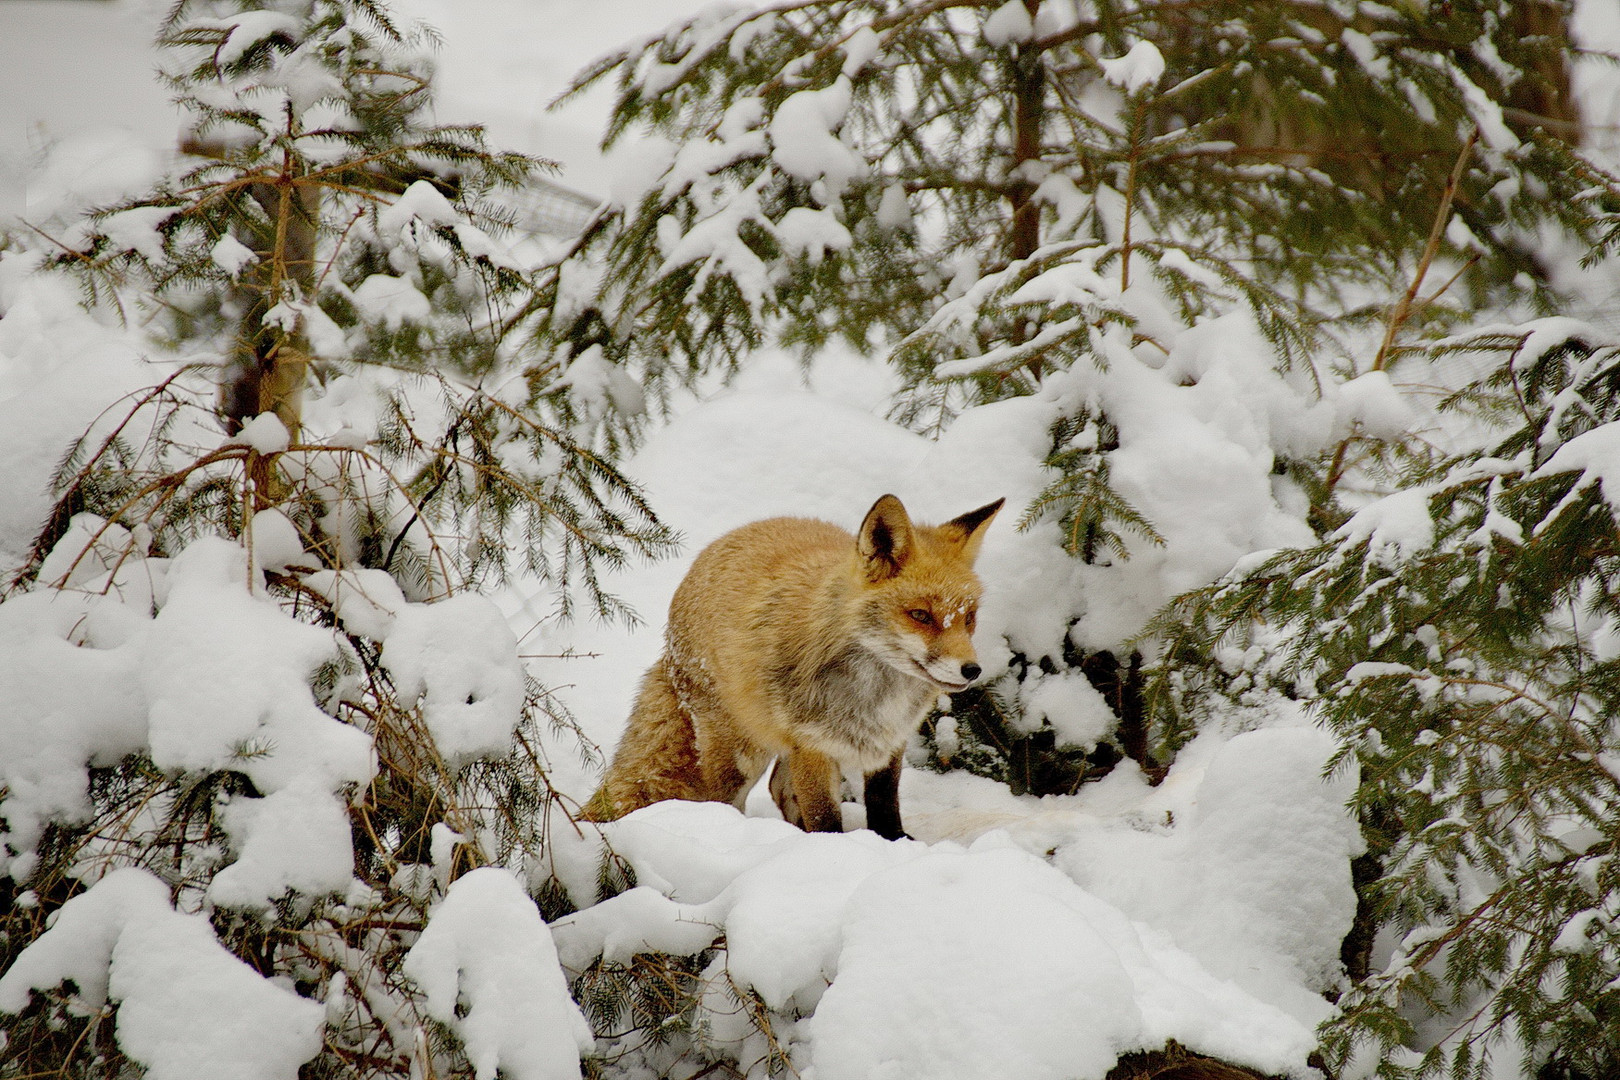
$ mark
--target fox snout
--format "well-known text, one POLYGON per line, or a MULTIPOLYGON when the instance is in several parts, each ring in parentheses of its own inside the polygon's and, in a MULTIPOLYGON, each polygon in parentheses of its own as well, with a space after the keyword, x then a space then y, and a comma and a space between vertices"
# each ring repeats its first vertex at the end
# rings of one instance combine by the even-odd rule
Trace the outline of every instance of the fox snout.
POLYGON ((951 692, 960 691, 978 679, 982 672, 982 667, 973 660, 961 661, 948 656, 930 656, 918 664, 929 680, 951 692))

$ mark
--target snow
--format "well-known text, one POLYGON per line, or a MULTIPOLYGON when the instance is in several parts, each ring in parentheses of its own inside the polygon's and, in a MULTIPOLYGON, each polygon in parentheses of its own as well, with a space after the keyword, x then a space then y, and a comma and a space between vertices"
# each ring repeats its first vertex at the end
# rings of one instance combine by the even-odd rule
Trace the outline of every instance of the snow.
POLYGON ((1604 338, 1598 330, 1584 321, 1564 316, 1555 316, 1530 321, 1510 329, 1514 334, 1523 336, 1523 340, 1513 357, 1514 371, 1527 372, 1543 359, 1548 352, 1571 341, 1598 341, 1604 338))
POLYGON ((579 1055, 594 1048, 592 1032, 568 992, 548 928, 518 880, 505 870, 486 866, 466 874, 453 883, 404 961, 404 972, 424 989, 427 1014, 455 1030, 462 1040, 476 1080, 494 1080, 498 1072, 515 1080, 572 1080, 580 1076, 579 1055))
POLYGON ((827 252, 847 250, 854 242, 847 228, 828 210, 814 210, 804 207, 793 207, 775 225, 776 236, 787 252, 806 256, 813 262, 819 262, 827 252))
MULTIPOLYGON (((1576 99, 1581 101, 1583 114, 1591 120, 1591 130, 1586 143, 1594 153, 1604 156, 1611 166, 1620 159, 1620 132, 1613 121, 1620 118, 1620 74, 1609 64, 1577 64, 1572 74, 1572 86, 1576 99)), ((1571 38, 1578 46, 1595 54, 1620 52, 1620 19, 1613 7, 1598 0, 1582 0, 1574 5, 1570 20, 1571 38)))
POLYGON ((1141 40, 1134 43, 1124 56, 1113 59, 1100 59, 1098 63, 1108 81, 1127 93, 1136 93, 1157 83, 1165 69, 1165 60, 1156 46, 1151 41, 1141 40))
POLYGON ((576 971, 598 955, 620 960, 647 948, 692 955, 724 934, 726 975, 773 1006, 815 1011, 792 1037, 818 1076, 975 1077, 1002 1075, 1012 1062, 1019 1076, 1102 1078, 1122 1051, 1162 1047, 1167 1039, 1271 1072, 1301 1075, 1313 1041, 1310 1027, 1207 971, 1166 934, 1142 925, 1003 833, 988 833, 974 844, 886 842, 867 832, 835 836, 805 834, 779 821, 744 818, 729 805, 656 803, 606 828, 609 842, 635 869, 643 885, 559 922, 554 928, 563 964, 576 971))
POLYGON ((287 449, 291 445, 290 435, 284 423, 274 413, 262 413, 249 420, 232 440, 232 444, 246 446, 260 454, 278 453, 287 449))
POLYGON ((149 711, 151 755, 158 768, 197 770, 233 768, 244 772, 261 792, 272 794, 304 775, 320 778, 330 791, 343 784, 369 781, 374 768, 369 736, 330 717, 316 705, 306 679, 334 653, 331 633, 293 620, 274 605, 248 593, 245 553, 238 545, 207 537, 187 548, 171 563, 167 598, 140 643, 139 681, 149 711), (214 674, 204 681, 194 677, 199 667, 214 674))
POLYGON ((399 613, 404 609, 407 602, 402 591, 391 575, 384 571, 372 568, 362 568, 357 570, 330 571, 322 570, 306 575, 302 582, 331 603, 338 619, 349 632, 379 642, 386 640, 399 613))
POLYGON ((282 572, 295 565, 307 568, 315 565, 315 560, 307 554, 297 528, 283 512, 277 509, 269 508, 255 513, 250 528, 252 558, 255 566, 271 571, 282 572))
POLYGON ((41 592, 12 598, 0 606, 0 748, 0 821, 0 872, 23 880, 34 864, 33 851, 48 820, 83 821, 89 813, 87 764, 109 764, 143 746, 146 717, 126 689, 138 679, 138 661, 133 648, 118 641, 117 627, 98 617, 102 609, 119 606, 102 598, 66 593, 41 592))
POLYGON ((0 34, 0 219, 23 213, 41 226, 67 212, 111 203, 156 178, 163 164, 163 149, 154 146, 153 134, 171 138, 178 118, 165 89, 150 77, 153 67, 151 11, 134 4, 66 5, 45 0, 11 0, 5 7, 5 32, 0 34), (41 68, 71 53, 79 70, 97 73, 95 78, 48 77, 41 68), (109 89, 116 91, 117 109, 107 108, 109 89))
POLYGON ((352 300, 366 319, 382 323, 388 330, 397 330, 409 323, 426 323, 432 315, 432 305, 409 278, 385 274, 371 274, 352 290, 352 300))
POLYGON ((1009 0, 989 14, 983 25, 982 31, 986 44, 996 48, 1010 44, 1026 42, 1034 38, 1034 23, 1022 0, 1009 0))
POLYGON ((1120 428, 1120 447, 1111 457, 1111 482, 1164 538, 1162 548, 1135 543, 1129 562, 1090 584, 1093 596, 1076 637, 1091 648, 1113 648, 1140 629, 1141 619, 1180 592, 1217 578, 1242 556, 1259 549, 1308 545, 1313 539, 1305 524, 1279 502, 1270 479, 1276 452, 1320 447, 1331 432, 1332 409, 1271 371, 1271 355, 1245 314, 1213 319, 1178 337, 1162 369, 1155 371, 1114 341, 1107 372, 1073 370, 1055 392, 1075 396, 1095 394, 1120 428))
POLYGON ((135 538, 129 530, 96 514, 83 512, 73 515, 62 538, 41 563, 38 574, 39 580, 64 586, 84 585, 113 573, 132 553, 135 538))
POLYGON ((847 78, 853 78, 877 56, 880 50, 882 41, 881 36, 869 26, 862 26, 846 39, 843 46, 845 58, 841 74, 847 78))
POLYGON ((1330 735, 1296 720, 1294 725, 1247 732, 1224 741, 1204 736, 1180 754, 1171 775, 1150 799, 1167 801, 1173 825, 1138 835, 1128 848, 1092 828, 1061 848, 1056 862, 1082 885, 1170 935, 1218 977, 1232 982, 1310 1027, 1328 1017, 1329 1005, 1317 994, 1336 985, 1339 945, 1354 915, 1356 901, 1348 874, 1348 860, 1360 852, 1359 831, 1343 807, 1355 788, 1355 777, 1339 773, 1325 783, 1320 772, 1337 747, 1330 735))
MULTIPOLYGON (((0 637, 11 641, 0 663, 0 776, 7 788, 4 862, 15 875, 27 874, 44 819, 80 820, 86 811, 87 764, 109 765, 127 754, 146 749, 159 769, 239 769, 267 796, 286 789, 331 791, 370 780, 374 766, 369 735, 329 717, 315 705, 307 679, 334 651, 330 633, 293 620, 271 602, 249 592, 246 552, 223 540, 204 538, 169 562, 132 558, 119 567, 111 594, 38 592, 0 604, 0 637)), ((307 853, 317 860, 336 843, 329 814, 324 826, 312 816, 306 824, 331 842, 307 853)), ((251 851, 256 827, 246 815, 233 835, 244 851, 251 851)), ((71 530, 64 545, 84 536, 71 530)), ((321 808, 305 798, 311 816, 321 808)))
POLYGON ((114 871, 62 907, 52 928, 28 946, 0 979, 0 1011, 17 1013, 26 1005, 30 990, 51 988, 71 979, 92 1008, 107 1000, 119 1003, 116 1025, 119 1046, 155 1080, 191 1080, 199 1075, 231 1080, 294 1080, 300 1067, 322 1048, 323 1007, 261 977, 220 945, 205 917, 179 913, 170 906, 167 886, 144 870, 127 868, 114 871))
POLYGON ((636 416, 646 409, 646 397, 641 385, 620 366, 609 361, 599 345, 591 345, 574 357, 563 374, 552 386, 557 389, 569 388, 578 408, 592 423, 606 415, 610 407, 624 416, 636 416))
POLYGON ((891 184, 884 189, 875 217, 878 223, 886 229, 896 230, 910 227, 913 220, 906 194, 902 184, 891 184))
POLYGON ((1101 1080, 1122 1051, 1162 1047, 1166 1040, 1275 1073, 1300 1073, 1312 1039, 1309 1031, 1200 971, 1164 940, 1142 932, 1123 913, 1091 897, 1046 863, 1021 851, 983 842, 968 851, 941 849, 867 881, 851 901, 836 978, 809 1024, 817 1073, 828 1076, 976 1078, 1001 1074, 1035 1078, 1101 1080), (895 1025, 890 1018, 895 1008, 918 1022, 895 1025))
POLYGON ((1049 724, 1056 733, 1058 747, 1077 747, 1089 750, 1114 730, 1119 721, 1106 701, 1083 674, 1077 671, 1064 671, 1054 675, 1042 673, 1026 681, 1020 689, 1024 725, 1033 730, 1042 722, 1049 724))
POLYGON ((1100 1080, 1121 1050, 1134 1048, 1144 1032, 1132 977, 1121 956, 1119 932, 1131 937, 1129 925, 1098 927, 1082 893, 1052 868, 1019 852, 1003 850, 974 854, 944 850, 867 882, 853 900, 839 958, 838 974, 810 1022, 816 1070, 830 1076, 906 1077, 924 1075, 953 1080, 1004 1074, 1043 1080, 1100 1080), (887 1019, 894 1008, 920 1022, 896 1025, 887 1019))
POLYGON ((1448 72, 1469 108, 1471 116, 1479 130, 1483 145, 1487 150, 1499 154, 1508 154, 1518 151, 1521 144, 1518 138, 1507 125, 1501 105, 1492 100, 1486 92, 1454 66, 1449 66, 1448 72))
POLYGON ((1338 386, 1338 394, 1343 420, 1358 423, 1366 433, 1377 438, 1398 439, 1415 428, 1419 419, 1414 409, 1408 404, 1385 371, 1376 370, 1367 372, 1338 386))
POLYGON ((1430 493, 1422 488, 1412 488, 1383 497, 1359 511, 1347 522, 1331 535, 1345 549, 1366 542, 1369 546, 1369 558, 1377 565, 1393 565, 1421 554, 1433 546, 1435 534, 1434 522, 1429 512, 1430 493))
MULTIPOLYGON (((764 261, 739 237, 739 228, 745 222, 762 222, 766 220, 756 192, 751 191, 724 203, 718 198, 718 189, 711 187, 706 191, 696 192, 701 217, 683 234, 679 223, 673 216, 666 216, 659 221, 660 248, 665 251, 665 261, 657 273, 661 276, 680 266, 697 261, 706 261, 732 278, 752 306, 758 308, 767 292, 768 274, 764 261)), ((710 268, 705 266, 701 279, 710 268)))
POLYGON ((353 875, 354 858, 347 807, 312 776, 302 776, 264 798, 239 798, 224 806, 223 818, 236 858, 216 874, 208 888, 208 899, 217 906, 266 910, 290 888, 310 897, 344 893, 353 875))
POLYGON ((165 258, 163 237, 159 230, 160 226, 176 213, 173 207, 137 207, 114 213, 100 220, 96 227, 108 238, 114 251, 132 251, 154 263, 161 263, 165 258))
POLYGON ((516 654, 516 639, 497 607, 488 599, 469 592, 429 605, 407 605, 397 610, 383 647, 382 661, 393 677, 396 691, 407 705, 420 699, 424 718, 440 752, 453 767, 479 757, 505 755, 519 718, 524 696, 524 675, 516 654))
POLYGON ((212 261, 234 279, 240 276, 243 270, 257 260, 257 255, 233 236, 226 234, 219 239, 210 250, 212 261))
MULTIPOLYGON (((1531 478, 1577 471, 1581 474, 1569 498, 1593 483, 1598 484, 1605 500, 1620 521, 1620 423, 1610 422, 1579 434, 1561 444, 1548 460, 1531 474, 1531 478)), ((1547 515, 1547 521, 1556 516, 1556 511, 1547 515)))
POLYGON ((1389 61, 1379 55, 1376 45, 1368 35, 1357 30, 1347 27, 1341 33, 1340 39, 1346 49, 1356 61, 1373 79, 1383 82, 1391 81, 1391 73, 1389 61))
POLYGON ((300 22, 293 16, 273 11, 251 11, 237 14, 220 21, 219 26, 226 31, 226 38, 215 54, 216 61, 222 68, 234 64, 255 45, 277 34, 296 37, 300 22))
POLYGON ((30 274, 36 259, 22 254, 0 253, 0 354, 0 430, 10 471, 0 489, 0 549, 7 565, 18 565, 49 509, 48 484, 66 446, 99 419, 122 394, 155 383, 154 371, 141 361, 139 347, 127 328, 101 323, 83 314, 74 284, 64 279, 30 274))
POLYGON ((803 181, 825 180, 828 192, 823 204, 832 204, 850 181, 864 171, 864 162, 834 134, 852 105, 851 89, 848 77, 841 77, 827 88, 800 91, 789 96, 777 108, 768 126, 773 158, 783 171, 803 181))
POLYGON ((638 886, 584 912, 559 921, 554 928, 560 961, 569 971, 581 972, 598 956, 609 962, 626 963, 637 953, 663 951, 678 955, 695 955, 713 942, 721 927, 687 915, 684 910, 652 887, 638 886))
POLYGON ((475 226, 462 222, 454 227, 455 235, 465 254, 472 259, 485 261, 498 268, 517 270, 528 269, 521 260, 506 246, 475 226))
POLYGON ((418 180, 409 185, 394 202, 377 212, 377 230, 382 235, 403 234, 417 221, 430 225, 455 225, 461 220, 454 208, 435 185, 426 180, 418 180))
POLYGON ((305 301, 295 306, 302 323, 302 328, 314 355, 324 359, 336 360, 350 356, 352 351, 343 330, 314 302, 305 301))

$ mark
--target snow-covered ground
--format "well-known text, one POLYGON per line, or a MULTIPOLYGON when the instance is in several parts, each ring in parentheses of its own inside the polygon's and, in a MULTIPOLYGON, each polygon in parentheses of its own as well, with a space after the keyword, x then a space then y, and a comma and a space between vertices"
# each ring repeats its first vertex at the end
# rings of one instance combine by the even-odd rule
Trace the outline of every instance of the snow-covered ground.
MULTIPOLYGON (((407 967, 445 1023, 460 1023, 475 1065, 517 1076, 568 1076, 579 1025, 558 1003, 553 952, 567 971, 650 948, 693 955, 725 934, 724 972, 785 1018, 775 1032, 801 1076, 818 1080, 1103 1077, 1119 1054, 1167 1042, 1270 1072, 1304 1076, 1356 904, 1348 869, 1360 837, 1345 808, 1355 777, 1321 774, 1336 745, 1300 711, 1281 708, 1200 735, 1156 787, 1129 766, 1073 796, 1019 797, 981 777, 907 769, 900 793, 911 841, 804 834, 779 821, 768 798, 752 798, 747 816, 723 805, 662 804, 607 827, 608 840, 637 871, 638 887, 543 930, 495 870, 458 880, 407 967), (504 994, 545 1005, 543 1022, 497 1006, 504 994), (521 946, 494 953, 480 936, 499 932, 521 946), (473 1007, 464 1019, 455 1008, 458 980, 473 1007)), ((524 582, 495 598, 532 673, 556 689, 596 744, 612 749, 641 673, 659 652, 664 608, 692 554, 727 528, 778 513, 818 516, 852 528, 878 494, 896 492, 918 519, 939 521, 1003 495, 1021 509, 1044 483, 1026 440, 1046 437, 1015 401, 934 443, 883 420, 893 376, 878 360, 830 353, 807 375, 789 357, 765 353, 730 386, 683 400, 627 466, 663 518, 685 536, 680 557, 613 575, 607 586, 641 612, 641 627, 554 622, 546 593, 524 582)), ((92 693, 79 652, 95 654, 96 678, 136 681, 126 712, 86 720, 77 761, 23 730, 23 704, 0 701, 0 766, 16 797, 22 776, 80 779, 85 759, 142 747, 174 766, 216 766, 237 739, 319 723, 304 703, 253 697, 278 677, 255 667, 227 686, 190 687, 169 651, 207 649, 240 627, 261 624, 254 652, 308 667, 309 636, 242 585, 234 551, 216 542, 174 562, 158 616, 97 606, 87 650, 73 619, 30 645, 45 620, 17 606, 0 623, 0 675, 33 679, 40 665, 62 665, 54 691, 25 705, 37 717, 92 693), (190 738, 186 724, 240 711, 238 728, 190 738)), ((177 121, 146 74, 157 3, 77 4, 13 0, 0 6, 0 213, 44 218, 139 187, 161 166, 177 121)), ((398 6, 444 33, 437 119, 488 124, 494 143, 563 160, 562 181, 593 195, 610 187, 614 169, 593 150, 606 105, 601 89, 552 114, 544 106, 589 58, 698 5, 688 0, 414 0, 398 6)), ((0 557, 18 560, 47 507, 42 485, 65 443, 123 391, 154 382, 131 330, 83 315, 65 284, 0 277, 0 557)), ((221 960, 203 921, 179 915, 133 870, 104 879, 0 988, 0 1009, 14 1009, 29 989, 110 965, 131 1053, 181 1074, 225 1062, 243 1043, 191 1038, 163 1018, 175 1003, 152 957, 190 949, 219 970, 193 985, 283 1031, 304 1031, 314 1010, 285 993, 268 997, 221 960)), ((1207 519, 1233 519, 1197 562, 1192 538, 1094 606, 1086 624, 1099 640, 1121 639, 1176 588, 1200 584, 1242 553, 1291 541, 1265 491, 1235 512, 1214 471, 1185 476, 1166 498, 1208 497, 1207 519)), ((332 785, 365 777, 364 753, 330 732, 323 761, 267 763, 258 823, 241 814, 240 871, 220 874, 216 903, 262 903, 287 881, 286 853, 250 841, 341 816, 332 785)), ((1012 513, 993 527, 980 562, 987 588, 981 646, 990 676, 1007 668, 1008 635, 1083 582, 1051 544, 1014 530, 1012 513)), ((414 604, 389 637, 398 678, 415 671, 428 691, 467 672, 435 672, 428 660, 479 617, 459 618, 442 639, 408 637, 414 604)), ((760 1034, 720 997, 705 1005, 710 1040, 748 1068, 766 1060, 760 1034)), ((1096 692, 1077 684, 1055 708, 1077 742, 1099 735, 1096 692)), ((271 1037, 253 1075, 292 1077, 308 1043, 271 1037)), ((587 798, 598 777, 559 745, 552 780, 575 798, 587 798)), ((1210 403, 1192 403, 1178 437, 1189 468, 1214 465, 1190 438, 1210 403)), ((74 790, 30 791, 42 813, 72 805, 74 790)), ((583 850, 574 863, 577 894, 590 895, 594 860, 583 850)), ((1615 26, 1594 16, 1585 24, 1595 39, 1615 26)))

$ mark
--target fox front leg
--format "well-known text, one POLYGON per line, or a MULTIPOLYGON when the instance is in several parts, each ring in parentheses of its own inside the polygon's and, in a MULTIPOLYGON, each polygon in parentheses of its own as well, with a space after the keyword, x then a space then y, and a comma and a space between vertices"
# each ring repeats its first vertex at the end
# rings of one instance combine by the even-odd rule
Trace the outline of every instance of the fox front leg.
POLYGON ((868 827, 883 838, 892 840, 909 837, 902 828, 898 799, 899 780, 902 766, 903 750, 896 753, 889 763, 865 778, 864 799, 868 827))
POLYGON ((785 820, 807 831, 816 832, 842 832, 842 819, 836 786, 842 774, 832 758, 812 750, 800 748, 793 751, 779 761, 771 782, 772 793, 785 820))
POLYGON ((770 793, 784 820, 790 824, 803 828, 803 821, 792 788, 787 761, 783 758, 775 761, 769 783, 770 793))

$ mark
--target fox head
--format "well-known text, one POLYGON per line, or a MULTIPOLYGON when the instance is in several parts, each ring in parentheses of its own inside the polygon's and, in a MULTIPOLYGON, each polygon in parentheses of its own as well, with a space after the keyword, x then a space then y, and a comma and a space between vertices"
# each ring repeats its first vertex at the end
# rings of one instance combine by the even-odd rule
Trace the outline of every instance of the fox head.
POLYGON ((986 529, 1004 502, 1003 498, 938 526, 914 526, 898 497, 884 494, 869 510, 856 537, 856 558, 861 581, 861 643, 894 668, 949 692, 962 691, 982 674, 971 639, 982 587, 972 568, 986 529))

